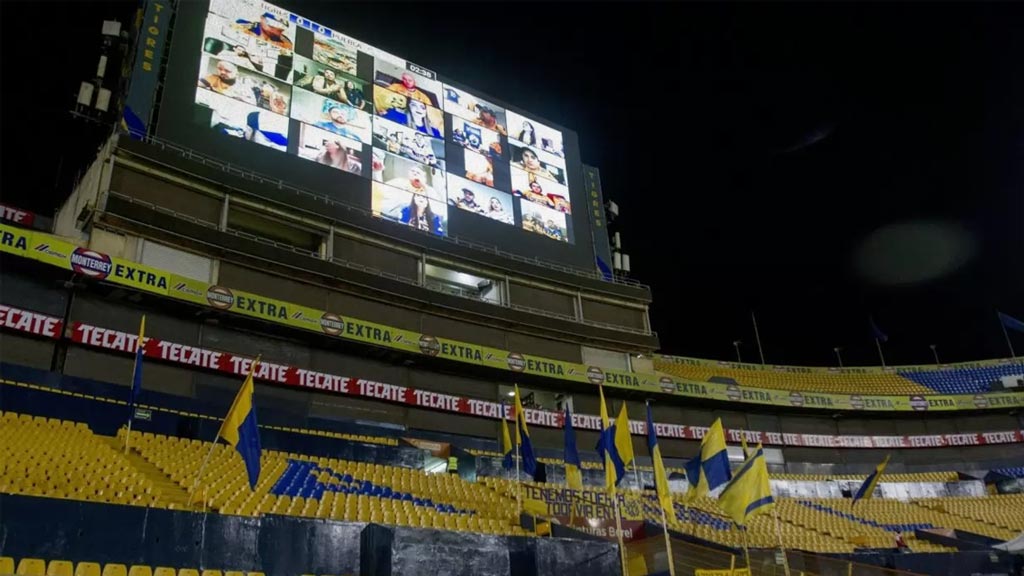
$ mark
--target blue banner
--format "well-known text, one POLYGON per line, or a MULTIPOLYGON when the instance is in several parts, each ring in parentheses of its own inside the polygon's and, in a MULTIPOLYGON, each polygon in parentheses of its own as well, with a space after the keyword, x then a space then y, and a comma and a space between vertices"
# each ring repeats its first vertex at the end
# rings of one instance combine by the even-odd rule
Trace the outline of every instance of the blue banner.
POLYGON ((128 92, 122 112, 122 127, 126 129, 133 138, 140 139, 149 133, 149 127, 160 71, 160 65, 167 40, 168 26, 172 17, 172 5, 164 0, 144 0, 145 9, 137 31, 136 48, 128 92))

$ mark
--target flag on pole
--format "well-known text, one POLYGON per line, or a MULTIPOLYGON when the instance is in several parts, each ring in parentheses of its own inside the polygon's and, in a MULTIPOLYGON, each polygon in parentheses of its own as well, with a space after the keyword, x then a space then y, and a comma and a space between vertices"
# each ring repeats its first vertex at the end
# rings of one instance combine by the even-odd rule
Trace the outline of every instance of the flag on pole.
POLYGON ((253 375, 259 363, 258 358, 253 363, 247 376, 233 402, 218 432, 218 437, 222 438, 239 452, 246 466, 250 487, 254 490, 259 478, 260 468, 261 447, 254 401, 254 386, 253 375))
POLYGON ((624 468, 630 466, 633 462, 635 457, 633 448, 626 403, 623 402, 615 422, 615 429, 614 440, 616 449, 622 461, 624 468))
POLYGON ((654 472, 655 487, 658 500, 668 519, 675 520, 676 518, 671 493, 669 489, 667 474, 662 460, 653 419, 652 410, 649 403, 647 406, 647 434, 648 446, 654 472))
POLYGON ((537 462, 528 430, 525 414, 521 401, 518 385, 515 385, 515 409, 517 425, 519 435, 520 453, 523 464, 523 469, 531 476, 535 475, 537 462))
POLYGON ((600 407, 600 413, 602 424, 602 429, 596 449, 604 464, 605 474, 605 487, 610 491, 614 490, 625 476, 625 465, 618 451, 616 444, 616 422, 609 419, 606 403, 603 394, 603 387, 599 385, 600 407))
POLYGON ((503 457, 502 466, 506 469, 512 469, 514 466, 514 446, 513 446, 506 421, 502 418, 501 422, 502 430, 502 449, 503 457))
POLYGON ((888 338, 887 334, 882 331, 877 325, 874 320, 873 316, 869 316, 869 323, 873 338, 882 343, 887 342, 888 338))
POLYGON ((133 377, 129 404, 130 408, 130 420, 134 413, 134 405, 141 391, 144 350, 145 316, 144 314, 141 319, 135 354, 133 373, 133 377))
POLYGON ((744 459, 745 460, 750 458, 751 454, 750 450, 749 450, 745 436, 745 432, 741 432, 741 445, 743 453, 744 459))
POLYGON ((569 488, 579 490, 583 489, 581 470, 581 464, 576 444, 576 441, 570 409, 566 407, 564 413, 565 420, 564 427, 564 460, 566 483, 569 488))
POLYGON ((1004 327, 1024 333, 1024 322, 1001 312, 997 312, 1000 321, 1004 327))
POLYGON ((685 468, 691 489, 687 492, 687 499, 692 500, 728 482, 732 478, 729 464, 723 426, 720 419, 716 419, 702 440, 700 454, 688 462, 685 468))
POLYGON ((738 525, 743 526, 751 516, 771 510, 774 504, 770 489, 769 477, 762 447, 759 444, 753 454, 744 463, 720 495, 718 501, 719 505, 733 520, 738 525))
POLYGON ((870 499, 890 459, 890 455, 887 455, 883 461, 876 468, 865 480, 854 495, 852 505, 856 504, 857 501, 863 499, 870 499))

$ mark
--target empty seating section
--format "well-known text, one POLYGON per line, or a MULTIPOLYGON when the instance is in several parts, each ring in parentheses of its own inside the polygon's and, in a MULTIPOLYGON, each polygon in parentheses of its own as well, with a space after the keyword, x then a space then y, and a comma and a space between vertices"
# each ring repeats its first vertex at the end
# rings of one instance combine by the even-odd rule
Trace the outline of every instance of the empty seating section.
POLYGON ((924 394, 973 394, 993 391, 993 384, 1003 379, 1024 379, 1024 361, 996 361, 989 365, 938 367, 933 368, 917 367, 885 371, 876 369, 863 373, 842 373, 819 369, 761 367, 754 365, 744 365, 740 368, 733 364, 724 362, 718 363, 702 360, 656 356, 653 365, 658 371, 678 377, 702 382, 713 381, 728 383, 733 382, 742 386, 799 391, 846 394, 889 395, 924 394))
POLYGON ((962 498, 945 497, 916 501, 917 505, 939 514, 943 514, 952 520, 946 527, 960 528, 985 534, 998 538, 1009 539, 1024 531, 1024 494, 1005 494, 979 498, 966 497, 962 498), (980 529, 973 530, 968 526, 990 526, 995 528, 994 533, 985 532, 980 529))
MULTIPOLYGON (((517 525, 516 485, 506 478, 484 477, 470 483, 455 475, 426 473, 421 470, 267 450, 262 454, 262 473, 254 491, 250 489, 242 460, 230 446, 135 431, 127 455, 122 453, 124 429, 115 438, 95 435, 84 424, 9 413, 0 414, 0 492, 170 508, 210 509, 225 514, 251 516, 274 514, 503 535, 529 535, 517 525), (210 455, 202 478, 197 478, 206 456, 210 455)), ((1011 539, 1024 530, 1024 495, 920 499, 906 502, 876 498, 852 504, 849 499, 779 499, 776 504, 785 545, 818 552, 842 553, 861 548, 891 548, 898 531, 914 551, 945 551, 943 547, 913 538, 914 529, 957 528, 1004 540, 1011 539)), ((729 546, 773 547, 779 543, 774 520, 769 514, 755 517, 746 531, 739 531, 710 497, 688 502, 676 494, 675 515, 668 521, 674 529, 729 546)), ((226 576, 171 568, 106 566, 81 561, 76 565, 57 560, 44 565, 30 559, 11 564, 0 558, 0 572, 70 576, 226 576)), ((886 482, 955 482, 956 472, 886 474, 886 482)), ((662 515, 652 492, 621 491, 626 499, 640 502, 644 517, 659 523, 662 515)), ((863 478, 859 476, 776 474, 777 479, 816 481, 863 478)))
POLYGON ((1024 478, 1024 466, 1015 467, 1002 468, 991 470, 993 472, 1007 476, 1013 478, 1024 478))
POLYGON ((195 500, 223 513, 252 516, 268 513, 320 518, 509 535, 526 534, 515 522, 515 503, 480 484, 470 483, 451 475, 428 474, 419 470, 264 450, 262 458, 262 473, 254 491, 250 491, 244 465, 233 448, 216 444, 200 482, 195 480, 212 444, 144 433, 131 443, 146 459, 178 483, 184 489, 194 493, 195 500))
POLYGON ((126 458, 108 442, 93 434, 85 424, 7 412, 0 417, 0 492, 147 506, 160 506, 160 493, 148 478, 134 469, 126 458))
POLYGON ((1004 378, 1019 379, 1024 379, 1024 363, 1018 362, 1009 363, 990 366, 970 367, 959 367, 930 370, 918 370, 902 371, 898 373, 905 378, 912 380, 943 394, 972 394, 988 392, 993 389, 993 384, 1004 378))
POLYGON ((0 557, 0 575, 33 576, 264 576, 264 572, 224 571, 216 569, 176 568, 163 566, 131 565, 108 563, 102 566, 96 562, 82 561, 75 562, 57 559, 47 561, 39 558, 23 558, 16 560, 10 557, 0 557))
POLYGON ((375 436, 343 433, 331 431, 314 429, 288 427, 269 425, 260 425, 260 428, 295 433, 359 442, 392 446, 398 446, 400 441, 396 438, 375 436))
POLYGON ((702 382, 713 381, 724 383, 734 383, 743 386, 793 391, 844 394, 884 395, 930 394, 936 392, 925 385, 906 379, 893 372, 844 373, 821 371, 799 372, 779 370, 768 367, 762 368, 749 366, 743 369, 735 368, 725 363, 717 365, 712 363, 692 364, 655 357, 654 364, 656 370, 681 378, 702 382))
MULTIPOLYGON (((884 476, 885 482, 954 482, 960 479, 956 471, 944 471, 942 472, 898 473, 886 472, 884 476)), ((770 478, 778 480, 811 481, 825 482, 831 480, 852 480, 863 481, 865 474, 857 475, 842 474, 836 475, 801 474, 785 473, 773 473, 770 478)))

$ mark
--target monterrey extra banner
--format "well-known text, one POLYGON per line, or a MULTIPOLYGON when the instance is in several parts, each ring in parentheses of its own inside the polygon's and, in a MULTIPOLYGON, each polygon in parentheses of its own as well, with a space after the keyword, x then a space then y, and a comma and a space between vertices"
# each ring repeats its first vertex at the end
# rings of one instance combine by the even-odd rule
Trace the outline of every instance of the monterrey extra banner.
MULTIPOLYGON (((994 393, 971 395, 922 395, 902 396, 829 394, 758 388, 733 384, 690 381, 662 374, 648 374, 605 369, 441 338, 361 320, 336 311, 326 311, 265 297, 238 289, 196 280, 78 246, 57 236, 0 224, 0 250, 72 271, 92 280, 108 282, 198 305, 298 329, 401 351, 525 374, 646 392, 653 395, 669 395, 721 401, 831 410, 908 411, 970 410, 1024 407, 1024 394, 994 393)), ((710 363, 714 362, 688 359, 677 360, 710 363)))

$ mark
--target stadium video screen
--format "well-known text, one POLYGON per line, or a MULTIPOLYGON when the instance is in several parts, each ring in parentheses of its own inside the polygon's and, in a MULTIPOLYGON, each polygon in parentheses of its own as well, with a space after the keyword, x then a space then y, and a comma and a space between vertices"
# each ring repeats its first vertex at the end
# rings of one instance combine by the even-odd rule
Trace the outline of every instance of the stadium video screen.
POLYGON ((573 243, 572 213, 562 132, 438 79, 432 72, 302 18, 272 4, 249 0, 211 0, 205 22, 192 118, 210 130, 367 179, 370 209, 376 217, 438 235, 448 235, 450 213, 470 213, 490 226, 510 226, 560 242, 573 243))

